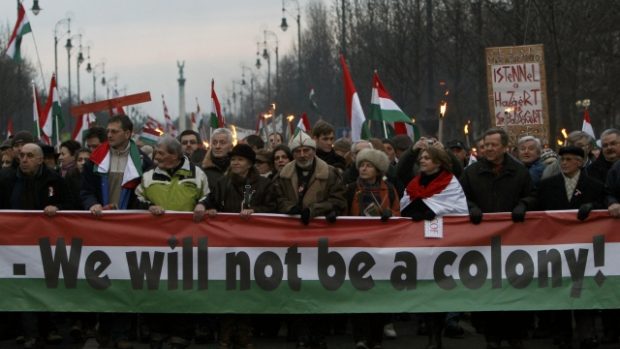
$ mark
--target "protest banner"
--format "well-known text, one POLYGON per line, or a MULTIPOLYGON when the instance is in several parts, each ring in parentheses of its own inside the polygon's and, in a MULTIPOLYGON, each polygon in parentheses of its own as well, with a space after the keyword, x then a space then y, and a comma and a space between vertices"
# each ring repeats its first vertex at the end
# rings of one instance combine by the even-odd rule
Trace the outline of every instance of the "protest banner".
POLYGON ((549 144, 549 121, 543 44, 519 46, 486 48, 487 76, 487 85, 489 108, 492 126, 503 128, 509 133, 512 145, 516 145, 516 140, 522 136, 529 135, 537 137, 545 144, 549 144))
POLYGON ((444 217, 441 224, 414 222, 407 218, 394 218, 387 222, 369 218, 341 217, 334 224, 314 218, 308 226, 302 225, 297 218, 280 215, 253 215, 248 221, 231 214, 221 214, 196 224, 189 213, 167 213, 157 218, 145 212, 106 213, 99 219, 87 213, 70 212, 47 218, 40 212, 1 211, 0 216, 0 309, 4 311, 170 312, 193 313, 336 313, 583 309, 619 308, 620 304, 620 235, 617 222, 604 211, 594 211, 586 222, 577 221, 575 212, 528 212, 525 223, 513 223, 509 213, 485 214, 482 224, 472 226, 467 215, 444 217), (442 229, 439 233, 425 234, 425 230, 442 229))

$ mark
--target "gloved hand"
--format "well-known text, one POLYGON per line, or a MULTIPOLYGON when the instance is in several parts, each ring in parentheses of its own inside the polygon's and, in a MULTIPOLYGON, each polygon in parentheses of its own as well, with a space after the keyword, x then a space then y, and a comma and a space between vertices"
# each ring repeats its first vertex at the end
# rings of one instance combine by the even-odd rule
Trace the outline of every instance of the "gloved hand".
POLYGON ((294 215, 301 214, 301 210, 298 205, 294 206, 286 213, 290 215, 294 215))
POLYGON ((590 213, 593 208, 593 204, 591 203, 585 203, 580 206, 578 210, 577 217, 578 220, 583 221, 587 219, 590 213))
POLYGON ((478 207, 472 207, 469 211, 470 219, 471 223, 475 224, 476 225, 481 223, 483 216, 483 214, 480 208, 478 207))
POLYGON ((331 223, 335 223, 337 218, 337 214, 336 214, 335 210, 331 210, 333 211, 328 212, 325 216, 327 222, 331 223))
POLYGON ((513 222, 524 222, 525 218, 526 210, 526 206, 524 203, 520 202, 515 207, 512 212, 512 218, 513 222))
POLYGON ((424 220, 426 220, 430 221, 434 219, 435 219, 436 215, 435 212, 429 209, 424 212, 424 220))
POLYGON ((382 222, 386 222, 388 221, 391 216, 392 218, 392 213, 390 209, 384 209, 380 217, 382 218, 380 218, 382 222))
POLYGON ((307 225, 309 224, 310 216, 310 209, 308 208, 304 208, 300 213, 301 216, 300 219, 302 223, 302 224, 307 225))

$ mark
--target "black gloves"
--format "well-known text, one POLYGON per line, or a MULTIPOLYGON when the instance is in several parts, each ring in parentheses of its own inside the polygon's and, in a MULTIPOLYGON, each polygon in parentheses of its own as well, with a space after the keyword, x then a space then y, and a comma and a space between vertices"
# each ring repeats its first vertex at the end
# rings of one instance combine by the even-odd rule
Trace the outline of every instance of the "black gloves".
POLYGON ((391 216, 392 218, 392 213, 390 209, 384 209, 380 217, 382 218, 380 218, 382 222, 386 222, 388 221, 391 216))
POLYGON ((469 211, 470 219, 471 223, 476 224, 474 225, 480 224, 482 220, 483 214, 480 208, 476 207, 472 207, 469 211))
POLYGON ((333 211, 328 212, 325 216, 326 221, 330 223, 335 223, 337 218, 337 214, 336 214, 335 210, 331 210, 333 211))
POLYGON ((298 205, 294 206, 289 210, 287 214, 292 215, 294 215, 301 214, 301 210, 298 205))
POLYGON ((512 218, 513 222, 524 222, 525 218, 526 210, 526 206, 523 202, 519 202, 515 207, 512 212, 512 218))
POLYGON ((583 221, 587 219, 590 213, 593 208, 593 204, 591 203, 585 203, 580 206, 578 210, 577 217, 578 220, 583 221))
POLYGON ((304 208, 300 213, 300 219, 302 223, 302 224, 307 225, 309 224, 310 216, 310 209, 308 208, 304 208))

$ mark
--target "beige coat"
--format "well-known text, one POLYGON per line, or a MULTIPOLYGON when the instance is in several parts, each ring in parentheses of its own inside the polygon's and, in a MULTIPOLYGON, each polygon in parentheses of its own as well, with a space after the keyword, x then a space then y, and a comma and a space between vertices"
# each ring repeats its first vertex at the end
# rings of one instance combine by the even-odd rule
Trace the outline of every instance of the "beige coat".
MULTIPOLYGON (((345 196, 346 191, 339 173, 336 169, 317 157, 314 158, 316 163, 314 172, 310 179, 308 188, 302 202, 300 209, 309 208, 312 217, 323 216, 333 210, 339 215, 345 214, 347 206, 345 196)), ((278 211, 281 213, 287 213, 298 204, 298 178, 296 168, 296 162, 292 161, 286 165, 274 179, 274 185, 277 197, 278 211)))

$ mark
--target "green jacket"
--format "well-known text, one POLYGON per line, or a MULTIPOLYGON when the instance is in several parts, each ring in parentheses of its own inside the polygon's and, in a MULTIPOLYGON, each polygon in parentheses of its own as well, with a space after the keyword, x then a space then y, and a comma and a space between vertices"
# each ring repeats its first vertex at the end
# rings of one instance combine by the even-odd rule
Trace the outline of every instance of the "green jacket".
POLYGON ((204 172, 198 167, 193 164, 186 158, 184 157, 182 165, 171 174, 164 170, 157 168, 148 171, 143 174, 141 183, 135 190, 141 208, 148 208, 149 206, 156 205, 168 210, 177 211, 193 211, 195 206, 199 203, 205 204, 209 190, 208 179, 204 172))

